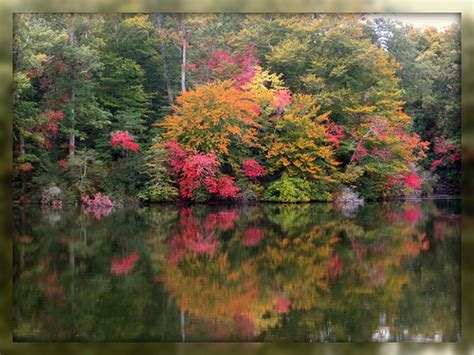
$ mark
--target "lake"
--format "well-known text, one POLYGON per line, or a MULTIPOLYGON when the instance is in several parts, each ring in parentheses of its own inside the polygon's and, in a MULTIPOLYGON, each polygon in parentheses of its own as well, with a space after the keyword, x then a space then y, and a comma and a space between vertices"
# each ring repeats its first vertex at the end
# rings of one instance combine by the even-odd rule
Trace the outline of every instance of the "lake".
POLYGON ((245 341, 267 342, 280 341, 310 342, 460 341, 460 253, 461 241, 460 200, 423 200, 366 203, 362 206, 336 206, 329 204, 196 205, 192 206, 158 205, 147 207, 88 210, 66 206, 60 209, 29 207, 15 209, 13 297, 14 341, 149 341, 158 342, 245 341))

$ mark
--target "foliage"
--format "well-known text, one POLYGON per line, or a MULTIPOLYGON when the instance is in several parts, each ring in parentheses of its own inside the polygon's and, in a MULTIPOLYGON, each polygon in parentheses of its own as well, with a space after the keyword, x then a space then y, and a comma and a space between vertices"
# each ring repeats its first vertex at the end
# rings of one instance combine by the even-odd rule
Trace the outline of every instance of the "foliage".
POLYGON ((263 176, 267 174, 266 173, 265 168, 261 166, 258 162, 252 159, 247 159, 243 161, 242 166, 244 173, 247 177, 251 179, 255 179, 263 176))
POLYGON ((91 199, 89 196, 83 196, 82 198, 82 202, 84 206, 94 208, 112 207, 113 205, 111 201, 108 196, 105 196, 100 193, 96 193, 91 199))
POLYGON ((145 163, 143 155, 134 153, 130 155, 126 155, 117 159, 116 161, 109 163, 107 171, 107 178, 103 185, 106 192, 116 200, 136 200, 138 194, 142 192, 148 179, 144 173, 145 169, 145 163))
POLYGON ((285 174, 280 178, 282 179, 276 181, 269 185, 264 194, 264 199, 268 201, 283 202, 306 202, 311 200, 310 191, 310 183, 303 179, 294 177, 290 177, 285 174))
POLYGON ((174 113, 164 118, 164 122, 157 125, 166 129, 163 136, 168 139, 176 138, 187 152, 197 150, 206 154, 211 152, 234 159, 240 155, 242 151, 252 147, 258 147, 257 129, 259 125, 257 121, 260 111, 259 107, 253 100, 253 95, 249 92, 243 91, 234 87, 231 81, 223 81, 203 85, 181 94, 176 100, 176 105, 172 106, 174 113))
MULTIPOLYGON (((73 190, 79 197, 87 194, 98 192, 98 189, 105 179, 107 172, 105 169, 103 161, 97 158, 96 152, 92 150, 79 150, 75 152, 74 156, 67 160, 65 171, 66 179, 72 184, 68 188, 73 190)), ((57 165, 61 165, 59 161, 57 165)))
POLYGON ((116 200, 136 198, 152 202, 157 201, 230 199, 259 200, 265 193, 273 199, 304 200, 327 200, 344 186, 353 189, 366 199, 375 199, 435 193, 454 194, 460 191, 461 149, 460 128, 460 29, 456 24, 443 29, 413 27, 381 16, 317 14, 280 15, 190 14, 24 14, 15 15, 13 93, 13 187, 16 201, 40 201, 43 191, 54 185, 63 191, 62 200, 70 201, 102 191, 116 200))
POLYGON ((111 145, 114 147, 122 147, 120 148, 128 149, 136 153, 139 149, 139 145, 133 141, 134 138, 129 135, 128 131, 116 131, 111 134, 111 145))
POLYGON ((255 55, 255 46, 249 45, 243 54, 237 54, 233 55, 226 51, 217 50, 212 53, 209 59, 207 66, 210 73, 210 80, 223 80, 232 79, 237 87, 240 87, 248 83, 252 80, 258 60, 255 55))
POLYGON ((175 186, 174 180, 166 164, 167 160, 165 148, 163 145, 155 144, 150 147, 145 158, 145 172, 143 173, 147 175, 145 190, 138 194, 138 197, 146 201, 155 202, 172 201, 179 196, 178 190, 175 186))
MULTIPOLYGON (((369 184, 370 196, 366 194, 364 197, 369 198, 376 198, 396 195, 396 190, 392 189, 399 181, 412 172, 416 165, 422 158, 426 157, 426 151, 428 147, 428 142, 422 142, 417 134, 407 134, 404 128, 403 120, 401 123, 393 123, 387 122, 377 117, 368 117, 366 123, 361 124, 361 136, 355 142, 355 148, 348 166, 349 169, 355 166, 360 167, 358 173, 360 177, 352 173, 353 183, 360 188, 365 190, 364 184, 369 184)), ((414 186, 407 185, 409 188, 414 186)))
POLYGON ((273 118, 275 121, 275 130, 270 138, 271 142, 266 157, 270 164, 272 172, 277 171, 287 171, 289 175, 309 178, 331 180, 331 175, 336 171, 336 167, 339 163, 336 161, 333 148, 328 137, 326 124, 329 113, 318 115, 318 108, 314 98, 308 95, 295 95, 290 106, 281 116, 278 115, 273 118))
POLYGON ((217 197, 225 199, 231 197, 236 197, 240 189, 234 183, 234 178, 227 176, 217 177, 218 169, 220 165, 214 152, 207 154, 200 153, 190 154, 186 153, 175 139, 165 143, 164 146, 168 149, 169 157, 168 163, 174 172, 178 182, 180 194, 182 198, 196 200, 202 200, 199 190, 205 189, 208 193, 217 197))

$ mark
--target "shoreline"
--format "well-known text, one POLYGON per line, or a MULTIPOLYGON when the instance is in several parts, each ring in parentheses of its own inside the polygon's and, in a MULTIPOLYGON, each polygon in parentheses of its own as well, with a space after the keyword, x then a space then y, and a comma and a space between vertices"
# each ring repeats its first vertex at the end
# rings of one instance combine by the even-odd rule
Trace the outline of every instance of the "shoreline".
MULTIPOLYGON (((201 205, 217 206, 222 205, 271 205, 293 205, 316 204, 328 204, 351 205, 357 205, 361 203, 348 201, 344 202, 328 201, 319 201, 315 200, 311 201, 288 202, 257 200, 237 201, 207 201, 201 202, 176 200, 178 201, 166 201, 148 202, 138 201, 135 203, 124 203, 120 201, 115 202, 113 207, 118 207, 122 208, 131 207, 148 207, 164 205, 184 206, 201 205)), ((371 199, 365 200, 360 204, 373 203, 397 202, 410 201, 437 200, 461 200, 463 195, 431 195, 433 196, 409 197, 399 197, 379 199, 371 199)), ((16 201, 12 201, 12 207, 38 206, 39 207, 43 206, 40 202, 27 202, 20 203, 16 201)), ((78 200, 73 202, 64 202, 62 206, 70 206, 81 207, 82 205, 78 200)))

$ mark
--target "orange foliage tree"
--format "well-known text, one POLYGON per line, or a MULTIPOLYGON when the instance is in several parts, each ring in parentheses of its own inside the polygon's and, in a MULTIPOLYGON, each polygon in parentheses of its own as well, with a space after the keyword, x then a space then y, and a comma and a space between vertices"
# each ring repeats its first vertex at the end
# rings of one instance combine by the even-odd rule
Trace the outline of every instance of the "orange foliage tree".
POLYGON ((257 135, 259 125, 257 119, 260 114, 260 108, 254 100, 251 92, 235 88, 232 81, 225 81, 219 81, 200 86, 192 90, 182 93, 176 100, 176 104, 172 106, 174 113, 165 117, 164 121, 156 125, 165 128, 164 137, 168 139, 176 138, 183 148, 189 152, 197 150, 203 153, 215 152, 221 157, 227 157, 231 160, 242 155, 242 151, 260 147, 257 135))

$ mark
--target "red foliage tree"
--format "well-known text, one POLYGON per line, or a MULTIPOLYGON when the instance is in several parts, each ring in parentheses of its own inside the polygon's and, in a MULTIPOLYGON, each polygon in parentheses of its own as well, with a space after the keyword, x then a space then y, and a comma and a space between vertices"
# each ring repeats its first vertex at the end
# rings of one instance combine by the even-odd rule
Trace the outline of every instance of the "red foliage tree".
POLYGON ((227 51, 217 50, 212 53, 208 62, 207 67, 208 70, 211 74, 212 79, 222 80, 231 79, 235 82, 236 86, 239 87, 250 82, 254 75, 256 66, 259 62, 255 54, 255 46, 249 45, 242 54, 231 54, 227 51))
POLYGON ((251 179, 255 179, 262 176, 266 175, 266 173, 265 168, 261 166, 258 162, 252 159, 248 159, 243 161, 242 166, 243 172, 244 170, 245 175, 251 179))
POLYGON ((217 161, 217 157, 214 153, 206 154, 198 154, 190 155, 185 159, 180 175, 179 184, 181 196, 185 198, 193 198, 193 192, 197 190, 203 182, 210 193, 217 193, 217 184, 216 177, 217 169, 221 164, 217 161))
POLYGON ((40 114, 38 122, 33 128, 32 126, 32 131, 40 134, 43 138, 42 144, 48 150, 52 148, 52 137, 58 132, 60 123, 64 118, 64 112, 60 111, 49 109, 40 114))
POLYGON ((453 144, 450 144, 444 136, 434 138, 434 142, 433 151, 437 159, 434 160, 431 165, 431 170, 434 171, 440 166, 445 166, 453 163, 457 161, 461 158, 461 154, 453 144))
POLYGON ((163 144, 167 148, 168 156, 167 163, 175 174, 177 178, 179 187, 180 194, 182 198, 191 199, 194 197, 194 192, 202 186, 204 186, 208 192, 221 198, 231 198, 236 197, 239 191, 238 186, 234 185, 234 178, 226 176, 217 178, 217 175, 220 164, 215 153, 204 154, 200 153, 189 154, 184 151, 176 140, 176 138, 163 144))
POLYGON ((96 193, 91 199, 89 196, 86 196, 82 197, 82 201, 85 206, 90 207, 100 208, 103 207, 112 207, 113 205, 111 201, 108 196, 103 195, 100 193, 96 193))
POLYGON ((88 196, 83 196, 82 199, 83 205, 83 209, 84 213, 88 215, 92 215, 98 220, 105 216, 108 216, 111 212, 113 205, 112 201, 106 196, 99 193, 96 193, 92 198, 88 196))
POLYGON ((130 136, 128 131, 116 131, 112 133, 111 134, 111 145, 115 147, 120 147, 131 150, 136 153, 139 149, 139 145, 133 141, 134 137, 130 136))
POLYGON ((48 125, 47 130, 51 132, 57 132, 58 130, 58 123, 62 121, 64 117, 64 113, 61 111, 47 110, 46 115, 48 119, 48 125))
POLYGON ((403 181, 405 185, 406 186, 416 190, 421 189, 421 185, 423 181, 416 173, 411 173, 405 177, 403 181))
MULTIPOLYGON (((225 176, 218 179, 217 180, 217 187, 216 194, 222 198, 233 198, 237 196, 237 195, 240 190, 238 186, 234 185, 234 177, 225 176)), ((211 192, 213 191, 208 191, 211 192)))
POLYGON ((340 139, 344 138, 345 136, 344 129, 341 125, 337 125, 332 122, 331 122, 328 117, 327 122, 327 132, 328 138, 332 143, 334 147, 338 148, 340 143, 340 139))
POLYGON ((168 164, 176 175, 180 174, 183 168, 184 162, 187 157, 187 154, 183 148, 178 143, 176 138, 174 138, 164 143, 164 147, 165 147, 168 153, 168 157, 167 162, 168 164))

